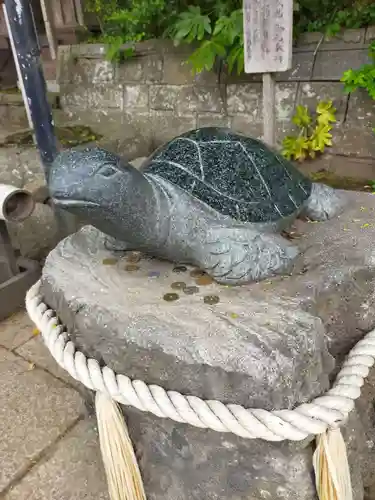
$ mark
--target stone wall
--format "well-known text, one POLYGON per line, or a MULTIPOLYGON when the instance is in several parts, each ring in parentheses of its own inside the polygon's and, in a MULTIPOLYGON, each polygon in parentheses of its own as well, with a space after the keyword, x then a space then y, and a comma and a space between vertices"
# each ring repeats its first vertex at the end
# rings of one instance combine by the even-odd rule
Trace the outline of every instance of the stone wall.
MULTIPOLYGON (((105 60, 105 47, 101 45, 82 45, 62 47, 59 58, 59 77, 62 107, 72 118, 86 123, 106 135, 120 152, 131 157, 143 155, 161 143, 191 128, 210 125, 224 125, 249 135, 262 136, 262 92, 260 75, 230 76, 207 71, 194 77, 186 61, 190 48, 175 48, 171 43, 158 40, 137 44, 135 57, 116 65, 105 60)), ((341 170, 344 163, 347 176, 351 172, 370 179, 375 177, 375 140, 371 128, 375 122, 375 105, 364 91, 349 95, 344 94, 340 78, 346 69, 359 67, 368 60, 368 43, 375 38, 375 26, 366 30, 348 30, 340 36, 322 42, 320 33, 309 34, 301 39, 294 49, 293 67, 290 71, 277 75, 276 113, 277 117, 277 137, 279 142, 291 129, 291 119, 296 104, 307 104, 312 110, 319 100, 332 99, 337 109, 338 123, 334 132, 334 144, 327 155, 313 163, 314 166, 341 170)))

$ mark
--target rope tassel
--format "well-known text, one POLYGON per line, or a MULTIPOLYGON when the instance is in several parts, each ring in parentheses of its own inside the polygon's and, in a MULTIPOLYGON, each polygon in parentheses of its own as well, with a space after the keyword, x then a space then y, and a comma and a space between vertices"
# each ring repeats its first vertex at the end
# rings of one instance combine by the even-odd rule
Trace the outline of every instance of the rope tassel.
POLYGON ((117 404, 112 398, 103 393, 98 391, 96 394, 95 402, 101 452, 107 480, 109 493, 111 500, 146 500, 142 479, 125 421, 117 404))
POLYGON ((317 447, 313 457, 313 463, 315 474, 315 482, 319 500, 353 500, 350 473, 345 443, 343 437, 339 428, 329 429, 324 433, 317 436, 316 441, 317 447))

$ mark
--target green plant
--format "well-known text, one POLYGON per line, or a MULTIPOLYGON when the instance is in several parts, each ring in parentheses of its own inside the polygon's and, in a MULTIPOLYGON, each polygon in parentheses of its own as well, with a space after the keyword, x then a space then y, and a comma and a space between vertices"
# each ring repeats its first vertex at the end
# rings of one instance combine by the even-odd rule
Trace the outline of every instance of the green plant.
POLYGON ((295 0, 294 17, 294 33, 296 37, 304 32, 322 32, 328 36, 336 35, 341 29, 355 29, 370 25, 375 23, 375 3, 371 0, 358 0, 354 1, 346 0, 295 0))
POLYGON ((363 66, 356 70, 350 69, 345 72, 340 80, 344 83, 344 88, 346 92, 353 92, 360 88, 364 89, 367 91, 371 98, 375 100, 375 40, 371 45, 369 50, 369 54, 372 61, 368 64, 363 65, 363 66))
POLYGON ((331 101, 322 101, 317 104, 315 116, 312 116, 306 106, 297 106, 295 115, 293 117, 292 122, 300 129, 297 135, 286 136, 283 141, 283 147, 282 154, 289 160, 293 159, 299 161, 304 161, 307 157, 314 158, 318 152, 323 153, 326 146, 332 146, 332 136, 330 132, 332 128, 331 124, 336 122, 335 114, 336 110, 331 101))
POLYGON ((106 58, 112 61, 118 61, 131 56, 134 52, 134 43, 150 38, 163 36, 168 20, 173 13, 173 8, 167 0, 139 0, 136 2, 130 2, 124 0, 89 0, 86 9, 96 14, 100 26, 101 32, 100 36, 92 37, 90 41, 95 42, 99 42, 107 44, 106 58), (131 43, 125 49, 122 45, 131 43))
POLYGON ((204 13, 199 6, 189 6, 187 11, 180 13, 176 22, 167 32, 177 45, 183 42, 187 43, 200 42, 199 46, 191 55, 188 60, 191 64, 194 72, 198 73, 204 70, 211 70, 218 59, 225 61, 231 73, 235 67, 238 73, 242 73, 244 66, 243 25, 242 8, 234 10, 228 15, 223 13, 214 20, 209 15, 204 13))
MULTIPOLYGON (((165 37, 172 38, 178 43, 196 43, 198 47, 189 59, 195 71, 199 72, 203 69, 212 69, 217 61, 225 62, 231 72, 234 68, 239 74, 243 68, 242 0, 138 0, 134 2, 127 0, 85 0, 85 9, 96 15, 100 29, 100 34, 91 37, 90 42, 102 42, 108 44, 107 58, 111 60, 119 60, 132 54, 132 49, 123 50, 123 45, 147 39, 165 37)), ((334 0, 294 0, 294 36, 306 31, 322 31, 329 35, 336 34, 341 28, 356 28, 375 23, 375 3, 370 0, 334 0)))
POLYGON ((104 36, 104 20, 117 10, 118 4, 117 0, 85 0, 85 9, 87 12, 94 13, 98 21, 102 33, 104 36))
MULTIPOLYGON (((350 69, 345 72, 340 80, 344 83, 344 90, 348 93, 354 92, 359 89, 364 89, 368 93, 371 98, 375 100, 375 41, 373 41, 369 49, 369 53, 371 61, 369 64, 366 64, 356 70, 350 69)), ((375 132, 375 128, 373 128, 374 133, 375 132)))

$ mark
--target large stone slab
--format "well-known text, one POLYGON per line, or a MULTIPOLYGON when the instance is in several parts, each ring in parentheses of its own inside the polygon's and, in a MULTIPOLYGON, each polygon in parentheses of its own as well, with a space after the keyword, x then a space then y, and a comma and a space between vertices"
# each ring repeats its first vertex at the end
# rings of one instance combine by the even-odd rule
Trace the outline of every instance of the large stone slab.
MULTIPOLYGON (((375 196, 347 192, 347 210, 340 217, 324 223, 298 222, 291 235, 302 250, 292 274, 242 287, 225 287, 217 284, 199 285, 199 293, 187 295, 178 289, 179 299, 171 303, 162 299, 166 293, 177 292, 170 286, 175 282, 197 285, 189 270, 177 274, 172 264, 143 256, 134 271, 128 271, 128 254, 112 254, 104 248, 102 235, 89 226, 66 239, 48 256, 42 278, 43 293, 50 306, 56 309, 80 349, 106 363, 118 372, 188 394, 267 409, 291 408, 324 392, 335 372, 331 354, 337 359, 337 368, 351 347, 375 325, 374 279, 375 275, 374 225, 375 196), (213 306, 203 302, 206 295, 216 295, 220 301, 213 306)), ((311 476, 313 447, 310 440, 299 444, 287 443, 276 444, 243 440, 232 435, 203 430, 161 419, 127 408, 125 412, 140 464, 149 500, 196 499, 313 499, 315 494, 311 476)), ((344 431, 349 449, 355 498, 363 497, 363 481, 367 487, 372 479, 362 471, 374 467, 374 459, 366 452, 374 432, 370 418, 374 388, 370 385, 360 403, 361 421, 354 411, 344 431)))
POLYGON ((180 291, 180 300, 173 302, 164 301, 163 296, 173 291, 171 284, 184 281, 188 285, 195 285, 196 281, 187 272, 175 273, 173 264, 144 257, 139 263, 139 271, 133 272, 126 271, 127 262, 126 257, 117 261, 115 265, 106 265, 106 259, 114 257, 105 249, 103 235, 93 228, 87 227, 63 241, 47 258, 43 276, 43 292, 49 304, 57 309, 63 321, 72 327, 72 338, 91 355, 98 357, 118 371, 123 371, 126 365, 129 377, 145 379, 150 383, 165 383, 170 389, 207 398, 225 399, 229 402, 266 408, 286 408, 317 395, 328 386, 328 375, 334 365, 325 345, 324 330, 321 320, 301 310, 297 301, 287 301, 280 297, 259 298, 258 294, 252 296, 247 288, 233 288, 212 284, 200 287, 199 293, 189 296, 180 291), (206 295, 218 295, 220 302, 212 307, 203 301, 206 295))

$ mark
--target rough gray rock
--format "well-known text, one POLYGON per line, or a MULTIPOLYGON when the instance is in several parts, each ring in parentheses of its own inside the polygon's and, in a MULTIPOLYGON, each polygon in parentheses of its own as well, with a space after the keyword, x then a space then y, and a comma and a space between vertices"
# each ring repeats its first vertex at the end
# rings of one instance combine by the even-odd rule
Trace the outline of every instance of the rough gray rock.
MULTIPOLYGON (((169 263, 143 257, 136 272, 126 271, 127 255, 116 254, 117 263, 106 266, 104 260, 115 256, 104 249, 102 235, 89 226, 64 240, 48 256, 42 278, 43 293, 49 305, 56 309, 80 349, 106 363, 118 372, 188 394, 242 404, 248 407, 290 408, 325 391, 334 372, 330 351, 336 358, 338 367, 343 357, 358 340, 375 325, 374 282, 375 278, 374 221, 375 199, 371 195, 348 193, 348 209, 341 217, 320 224, 300 222, 294 236, 303 251, 291 275, 243 287, 226 287, 215 284, 202 285, 196 295, 186 295, 178 289, 179 301, 164 302, 163 294, 177 291, 170 288, 171 282, 183 281, 190 285, 195 283, 188 271, 176 274, 169 263), (217 295, 221 301, 215 305, 204 304, 204 295, 217 295), (159 271, 159 276, 149 275, 159 271)), ((153 500, 270 499, 315 499, 312 476, 312 442, 274 444, 240 439, 232 435, 193 428, 126 408, 125 413, 140 464, 148 497, 153 500)), ((371 471, 375 465, 371 447, 374 441, 373 416, 374 385, 370 378, 359 401, 358 414, 354 411, 344 429, 349 454, 355 500, 363 498, 363 488, 372 485, 371 471)))
POLYGON ((162 300, 165 293, 174 292, 170 284, 179 281, 193 286, 195 282, 188 272, 175 274, 172 263, 143 258, 138 272, 126 272, 126 257, 113 266, 104 265, 102 260, 114 257, 104 246, 105 240, 95 228, 85 227, 78 233, 64 240, 47 258, 43 276, 43 290, 49 303, 58 310, 63 321, 70 325, 74 317, 74 328, 72 334, 76 342, 92 355, 101 357, 116 370, 123 372, 126 365, 128 375, 134 378, 147 378, 149 383, 165 382, 170 389, 203 397, 224 399, 229 402, 266 408, 286 408, 311 398, 327 388, 329 374, 334 364, 325 347, 324 332, 321 320, 301 310, 296 301, 286 301, 279 297, 262 300, 255 296, 250 298, 248 290, 239 287, 229 288, 214 284, 202 286, 198 294, 187 295, 180 291, 180 300, 173 302, 162 300), (219 295, 220 303, 212 307, 203 302, 204 295, 219 295), (149 277, 155 272, 160 273, 159 278, 149 277))

